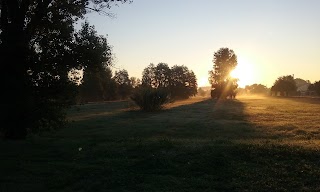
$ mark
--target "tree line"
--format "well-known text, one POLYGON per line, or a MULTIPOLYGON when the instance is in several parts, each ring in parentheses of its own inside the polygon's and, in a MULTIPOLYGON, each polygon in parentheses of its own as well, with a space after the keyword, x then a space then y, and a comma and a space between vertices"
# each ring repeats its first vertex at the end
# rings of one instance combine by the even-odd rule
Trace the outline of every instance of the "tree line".
POLYGON ((197 80, 195 74, 185 66, 174 65, 171 69, 166 63, 160 63, 157 65, 151 64, 144 69, 142 75, 142 80, 135 77, 130 78, 128 72, 124 69, 116 71, 113 77, 112 70, 108 66, 94 71, 87 69, 83 71, 83 78, 80 85, 78 87, 78 102, 80 103, 126 99, 130 98, 133 92, 138 90, 142 87, 148 87, 156 89, 161 89, 167 91, 171 99, 186 99, 197 94, 197 80))
POLYGON ((184 99, 188 98, 197 94, 197 79, 193 71, 188 69, 185 65, 178 66, 180 65, 175 65, 171 68, 165 63, 160 63, 157 65, 151 64, 143 70, 142 81, 142 86, 145 86, 157 89, 162 89, 167 91, 172 99, 184 99))

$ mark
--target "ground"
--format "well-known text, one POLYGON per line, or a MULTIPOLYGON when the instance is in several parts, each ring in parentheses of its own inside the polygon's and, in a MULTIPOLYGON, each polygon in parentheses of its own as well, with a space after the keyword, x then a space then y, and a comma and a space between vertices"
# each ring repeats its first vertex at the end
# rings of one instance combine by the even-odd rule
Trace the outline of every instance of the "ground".
POLYGON ((45 133, 39 136, 32 135, 25 141, 0 141, 0 191, 320 191, 320 163, 320 100, 309 98, 289 98, 247 97, 234 100, 217 101, 204 98, 195 98, 167 105, 164 111, 147 113, 136 110, 130 102, 112 102, 75 106, 68 113, 69 123, 68 127, 54 132, 45 133))

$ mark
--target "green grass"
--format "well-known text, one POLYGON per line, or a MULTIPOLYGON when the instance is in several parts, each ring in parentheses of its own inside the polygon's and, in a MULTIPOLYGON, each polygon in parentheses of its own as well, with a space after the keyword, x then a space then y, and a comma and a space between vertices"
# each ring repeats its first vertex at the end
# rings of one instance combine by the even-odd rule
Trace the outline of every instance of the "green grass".
POLYGON ((164 111, 149 113, 137 111, 127 102, 115 102, 83 105, 72 108, 69 113, 70 125, 64 129, 39 136, 31 136, 25 141, 0 141, 0 191, 320 191, 320 117, 320 99, 294 98, 288 99, 272 98, 257 98, 251 97, 235 100, 217 101, 201 99, 192 99, 185 101, 181 101, 168 105, 164 111))

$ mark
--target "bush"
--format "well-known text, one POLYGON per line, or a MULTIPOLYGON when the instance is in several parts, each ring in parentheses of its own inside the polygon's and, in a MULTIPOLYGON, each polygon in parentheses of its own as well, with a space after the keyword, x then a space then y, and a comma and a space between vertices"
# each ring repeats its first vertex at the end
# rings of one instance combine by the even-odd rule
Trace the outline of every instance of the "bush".
POLYGON ((169 100, 169 96, 168 91, 162 89, 158 89, 148 88, 144 87, 136 90, 131 97, 132 100, 139 106, 141 110, 148 111, 152 111, 161 110, 164 104, 168 102, 169 100))

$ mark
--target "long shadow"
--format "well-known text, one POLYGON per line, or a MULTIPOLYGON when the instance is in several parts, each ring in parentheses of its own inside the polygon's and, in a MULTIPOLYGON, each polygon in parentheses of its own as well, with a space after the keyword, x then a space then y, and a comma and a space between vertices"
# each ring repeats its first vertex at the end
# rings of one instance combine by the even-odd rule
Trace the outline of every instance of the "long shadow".
MULTIPOLYGON (((306 188, 312 192, 319 188, 317 180, 320 175, 320 154, 315 151, 292 147, 270 144, 242 144, 235 141, 242 139, 260 138, 260 133, 255 130, 255 125, 251 123, 246 113, 247 103, 240 100, 228 100, 220 101, 208 99, 198 102, 168 108, 162 111, 149 113, 132 110, 125 110, 125 103, 114 103, 110 105, 96 105, 84 106, 93 114, 100 114, 104 109, 111 113, 84 118, 71 123, 71 127, 46 137, 31 139, 21 143, 1 143, 0 147, 5 155, 0 158, 0 170, 6 170, 0 173, 2 184, 0 190, 13 191, 22 191, 26 188, 35 191, 97 191, 101 190, 114 191, 272 191, 278 189, 285 191, 293 191, 306 188)), ((86 112, 80 108, 81 115, 86 112)))
MULTIPOLYGON (((218 101, 210 99, 188 104, 184 104, 156 112, 145 112, 137 110, 119 110, 112 113, 98 113, 73 123, 74 127, 77 127, 78 133, 77 135, 81 133, 94 136, 107 136, 105 135, 116 137, 137 137, 147 139, 151 139, 157 137, 168 137, 178 139, 206 139, 210 140, 215 139, 222 139, 226 138, 231 139, 236 139, 252 132, 246 120, 246 115, 244 112, 244 104, 237 100, 224 100, 218 101), (88 130, 89 128, 92 132, 92 134, 88 130)), ((72 129, 69 134, 73 134, 72 129)), ((67 131, 63 131, 64 136, 67 131)))

